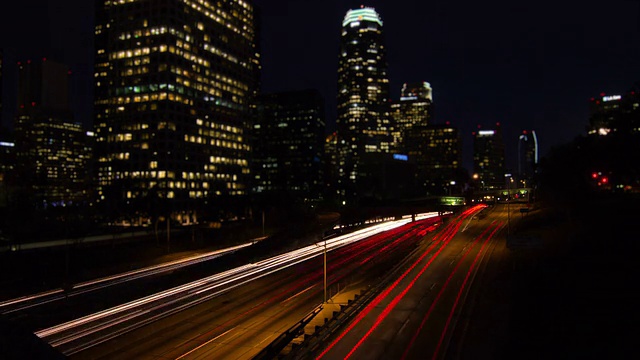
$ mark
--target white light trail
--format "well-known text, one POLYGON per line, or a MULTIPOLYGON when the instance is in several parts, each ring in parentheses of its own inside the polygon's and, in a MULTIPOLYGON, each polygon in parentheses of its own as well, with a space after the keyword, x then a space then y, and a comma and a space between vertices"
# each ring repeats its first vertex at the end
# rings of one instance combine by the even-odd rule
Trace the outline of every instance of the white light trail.
MULTIPOLYGON (((114 329, 111 334, 101 335, 97 333, 119 324, 135 320, 135 323, 126 327, 127 331, 139 327, 180 310, 193 306, 211 298, 219 295, 239 286, 310 259, 323 253, 325 247, 319 247, 314 244, 308 246, 253 263, 245 265, 201 279, 89 315, 45 329, 36 332, 35 334, 49 342, 53 347, 58 347, 88 336, 93 335, 92 339, 87 341, 89 345, 79 345, 74 348, 78 351, 114 337, 114 333, 123 334, 124 330, 114 329)), ((331 251, 367 238, 382 232, 394 229, 411 222, 411 216, 403 219, 379 223, 357 231, 326 240, 326 251, 331 251)), ((438 216, 438 212, 415 215, 415 220, 421 220, 438 216)))

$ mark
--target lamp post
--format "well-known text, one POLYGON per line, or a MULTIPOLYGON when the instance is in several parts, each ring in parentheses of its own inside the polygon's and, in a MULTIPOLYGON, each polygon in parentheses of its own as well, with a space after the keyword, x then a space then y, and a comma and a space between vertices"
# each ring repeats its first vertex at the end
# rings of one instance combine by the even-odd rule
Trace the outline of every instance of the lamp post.
POLYGON ((510 193, 510 183, 514 181, 513 180, 512 176, 510 173, 506 174, 505 173, 505 178, 508 178, 507 183, 507 190, 508 194, 507 195, 507 203, 508 221, 508 234, 506 235, 510 236, 510 202, 511 198, 510 193))
MULTIPOLYGON (((324 261, 323 269, 324 275, 324 297, 323 304, 327 304, 327 241, 328 240, 324 239, 324 246, 323 244, 324 249, 323 253, 324 261)), ((317 244, 316 244, 316 246, 321 246, 317 244)))
POLYGON ((324 302, 326 305, 327 301, 327 246, 326 248, 327 242, 325 238, 324 240, 324 302))

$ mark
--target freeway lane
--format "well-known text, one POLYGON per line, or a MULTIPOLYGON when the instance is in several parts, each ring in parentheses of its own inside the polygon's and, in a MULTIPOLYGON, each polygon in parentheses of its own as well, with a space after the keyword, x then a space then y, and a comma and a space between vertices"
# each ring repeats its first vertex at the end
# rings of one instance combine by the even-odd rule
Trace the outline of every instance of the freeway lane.
POLYGON ((185 267, 212 260, 218 257, 238 250, 253 244, 253 241, 240 245, 188 257, 177 260, 134 270, 76 284, 65 294, 65 290, 60 288, 32 295, 25 296, 0 302, 0 313, 4 314, 8 314, 49 303, 62 300, 120 284, 127 282, 174 271, 185 267))
MULTIPOLYGON (((75 354, 71 358, 147 359, 186 358, 250 358, 320 303, 322 298, 322 257, 320 251, 312 258, 217 295, 199 304, 128 332, 125 336, 119 336, 75 354)), ((436 219, 409 224, 402 228, 389 229, 379 235, 370 234, 364 239, 331 252, 329 258, 329 284, 341 281, 357 281, 361 275, 376 274, 392 266, 414 249, 416 245, 434 225, 436 219)))
MULTIPOLYGON (((436 243, 423 245, 424 250, 416 254, 414 261, 409 262, 410 266, 398 275, 398 279, 382 292, 343 329, 336 332, 334 338, 313 356, 319 359, 388 359, 393 358, 416 359, 441 359, 448 348, 450 336, 455 327, 460 309, 464 308, 467 292, 472 284, 476 272, 488 251, 494 246, 506 223, 506 212, 494 210, 483 220, 471 220, 472 211, 462 214, 443 228, 435 239, 436 243)), ((311 354, 301 354, 298 358, 309 358, 311 354)))

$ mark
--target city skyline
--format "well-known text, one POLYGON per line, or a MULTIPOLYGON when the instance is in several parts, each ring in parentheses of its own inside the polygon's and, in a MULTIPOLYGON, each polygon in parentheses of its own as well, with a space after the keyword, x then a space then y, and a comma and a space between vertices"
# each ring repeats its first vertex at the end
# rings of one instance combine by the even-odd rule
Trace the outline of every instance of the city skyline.
MULTIPOLYGON (((503 125, 507 149, 516 149, 519 135, 523 129, 534 129, 539 135, 541 156, 547 155, 549 149, 586 133, 589 98, 601 93, 616 94, 625 92, 632 86, 640 69, 638 2, 617 3, 603 7, 590 0, 578 8, 572 5, 543 3, 531 9, 526 4, 496 3, 481 5, 469 2, 453 5, 443 3, 425 4, 413 0, 388 5, 380 1, 358 2, 328 2, 317 8, 311 2, 259 1, 254 3, 261 9, 261 44, 263 56, 262 91, 269 92, 315 88, 321 92, 327 104, 327 122, 330 130, 335 123, 338 52, 341 22, 347 10, 362 5, 375 8, 383 20, 389 61, 390 97, 397 100, 403 83, 425 81, 433 85, 434 123, 449 121, 460 129, 464 148, 463 165, 470 171, 472 135, 478 124, 487 127, 499 120, 503 125)), ((3 125, 11 126, 16 109, 14 93, 16 61, 46 56, 69 65, 73 73, 71 102, 77 119, 86 123, 92 118, 93 30, 94 3, 76 0, 63 3, 47 0, 36 0, 18 4, 17 11, 4 14, 0 44, 5 57, 3 125)), ((517 166, 513 157, 507 161, 510 167, 517 166)))

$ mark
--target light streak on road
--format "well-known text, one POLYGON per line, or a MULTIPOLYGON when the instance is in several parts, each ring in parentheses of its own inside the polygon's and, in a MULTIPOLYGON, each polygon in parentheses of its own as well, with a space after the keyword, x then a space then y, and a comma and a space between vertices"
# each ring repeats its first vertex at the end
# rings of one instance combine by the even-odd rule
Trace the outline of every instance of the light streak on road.
POLYGON ((255 242, 249 242, 240 245, 196 255, 177 260, 155 265, 97 279, 79 283, 73 286, 73 289, 65 294, 64 289, 56 289, 31 295, 0 302, 0 311, 4 314, 10 313, 45 304, 51 302, 105 288, 118 284, 150 276, 170 272, 188 266, 212 260, 223 255, 231 253, 251 245, 255 242))
MULTIPOLYGON (((374 324, 352 349, 344 359, 349 359, 358 348, 390 313, 405 296, 429 267, 446 245, 443 245, 438 251, 422 268, 400 294, 396 295, 390 303, 377 318, 374 324)), ((454 270, 453 270, 449 279, 447 279, 447 283, 456 271, 464 259, 477 242, 486 232, 477 237, 476 239, 459 260, 458 264, 454 270)))
MULTIPOLYGON (((203 302, 252 281, 323 254, 324 249, 313 244, 308 246, 220 273, 117 306, 36 332, 37 336, 41 337, 55 347, 68 347, 62 351, 67 356, 159 319, 203 302)), ((332 251, 383 232, 395 229, 412 222, 411 217, 378 224, 326 240, 327 251, 332 251)), ((416 214, 415 221, 437 217, 438 213, 416 214)))
POLYGON ((449 326, 453 317, 454 312, 459 302, 461 296, 469 278, 472 273, 479 258, 488 243, 494 235, 505 224, 499 224, 487 238, 484 242, 480 250, 476 255, 473 262, 470 267, 458 292, 456 298, 449 314, 435 350, 431 360, 436 360, 440 349, 449 326))
MULTIPOLYGON (((430 265, 451 240, 457 232, 466 218, 475 212, 483 208, 483 206, 475 206, 466 210, 457 217, 455 221, 450 223, 439 235, 435 237, 433 242, 415 262, 397 279, 389 286, 372 300, 356 317, 342 333, 322 351, 316 360, 323 358, 333 347, 378 305, 383 299, 387 297, 394 288, 433 250, 439 245, 439 249, 435 252, 428 262, 423 268, 417 277, 411 282, 411 287, 416 280, 430 265), (439 242, 435 240, 438 238, 443 239, 439 242)), ((350 352, 347 357, 351 356, 353 353, 373 330, 371 328, 367 333, 350 352)))
MULTIPOLYGON (((461 265, 463 260, 472 249, 479 240, 489 231, 490 227, 488 227, 477 237, 476 237, 471 246, 469 246, 465 252, 459 260, 455 267, 451 272, 425 314, 417 330, 414 334, 409 343, 401 359, 406 359, 410 350, 417 339, 423 328, 426 322, 430 317, 430 316, 439 302, 440 298, 448 287, 450 282, 454 276, 461 265)), ((498 226, 494 231, 498 229, 498 226)))

